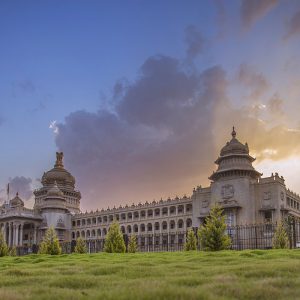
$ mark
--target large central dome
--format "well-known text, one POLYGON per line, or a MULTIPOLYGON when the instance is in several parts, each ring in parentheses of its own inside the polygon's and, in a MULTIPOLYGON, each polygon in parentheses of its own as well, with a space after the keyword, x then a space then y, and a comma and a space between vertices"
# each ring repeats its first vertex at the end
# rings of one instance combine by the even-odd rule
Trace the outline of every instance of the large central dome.
POLYGON ((42 177, 42 182, 43 186, 53 186, 55 182, 59 185, 67 186, 73 189, 74 189, 75 185, 75 178, 64 168, 63 161, 63 153, 61 152, 56 152, 56 162, 53 169, 49 170, 49 171, 44 173, 42 177))

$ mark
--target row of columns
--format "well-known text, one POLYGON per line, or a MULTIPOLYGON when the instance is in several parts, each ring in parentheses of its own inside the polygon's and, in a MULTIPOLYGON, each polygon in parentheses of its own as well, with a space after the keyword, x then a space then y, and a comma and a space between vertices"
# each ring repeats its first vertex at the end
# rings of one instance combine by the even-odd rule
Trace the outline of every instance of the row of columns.
MULTIPOLYGON (((1 228, 3 236, 5 241, 9 247, 19 246, 23 246, 23 234, 24 224, 22 221, 21 223, 17 222, 7 222, 1 228), (7 231, 8 229, 8 233, 7 235, 7 231)), ((37 227, 38 226, 34 225, 33 244, 36 244, 37 240, 37 227)))

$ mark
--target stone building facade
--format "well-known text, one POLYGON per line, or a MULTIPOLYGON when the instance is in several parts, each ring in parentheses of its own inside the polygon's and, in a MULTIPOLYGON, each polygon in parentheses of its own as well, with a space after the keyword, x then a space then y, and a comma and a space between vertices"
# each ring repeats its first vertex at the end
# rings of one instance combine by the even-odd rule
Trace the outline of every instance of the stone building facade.
POLYGON ((136 204, 123 206, 83 213, 80 210, 81 193, 75 189, 75 178, 63 167, 63 153, 57 153, 57 158, 54 168, 44 174, 41 181, 42 187, 34 192, 35 202, 33 209, 24 208, 24 202, 17 196, 0 207, 0 227, 9 246, 25 246, 29 247, 40 242, 46 230, 51 226, 55 228, 60 241, 72 241, 80 237, 90 241, 104 240, 110 225, 114 220, 118 221, 124 236, 137 235, 140 247, 161 245, 184 244, 186 233, 189 228, 199 227, 208 215, 212 205, 217 204, 221 205, 226 216, 226 222, 230 226, 271 222, 276 222, 290 215, 299 218, 300 214, 300 196, 287 189, 284 179, 276 173, 264 178, 252 165, 255 159, 250 155, 248 144, 242 144, 236 137, 236 133, 233 127, 231 138, 221 150, 216 162, 217 168, 209 178, 211 182, 207 188, 199 186, 194 189, 191 196, 136 204))

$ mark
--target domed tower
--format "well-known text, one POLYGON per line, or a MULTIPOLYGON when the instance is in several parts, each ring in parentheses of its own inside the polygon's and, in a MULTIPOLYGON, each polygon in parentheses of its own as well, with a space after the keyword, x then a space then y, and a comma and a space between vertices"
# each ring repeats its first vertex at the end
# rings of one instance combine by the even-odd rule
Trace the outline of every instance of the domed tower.
POLYGON ((65 240, 66 241, 70 239, 71 221, 71 216, 76 213, 80 213, 80 202, 81 196, 80 192, 75 190, 75 178, 64 168, 63 161, 63 153, 56 152, 56 162, 53 169, 43 174, 41 182, 43 186, 39 189, 34 191, 35 199, 34 209, 43 216, 43 221, 41 225, 42 235, 46 229, 52 226, 56 229, 60 240, 65 240))
POLYGON ((236 132, 233 126, 232 138, 221 150, 220 155, 215 162, 218 166, 217 171, 212 174, 209 179, 213 181, 224 180, 234 177, 238 176, 239 177, 243 176, 248 177, 256 181, 262 174, 256 171, 252 165, 255 159, 249 155, 249 148, 247 143, 244 144, 240 143, 236 137, 236 132))
POLYGON ((255 186, 262 174, 256 171, 252 164, 256 160, 249 153, 249 148, 247 143, 243 144, 236 138, 236 132, 234 127, 233 127, 231 140, 221 149, 220 155, 215 162, 218 166, 216 171, 208 178, 211 180, 211 203, 221 205, 226 212, 228 224, 232 225, 244 223, 250 224, 255 222, 255 213, 256 209, 255 194, 255 186))

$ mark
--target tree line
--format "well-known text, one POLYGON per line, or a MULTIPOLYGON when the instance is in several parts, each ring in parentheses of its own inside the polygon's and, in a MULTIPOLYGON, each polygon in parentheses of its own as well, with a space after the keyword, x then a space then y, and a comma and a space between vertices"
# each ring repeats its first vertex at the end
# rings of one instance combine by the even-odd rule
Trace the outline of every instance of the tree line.
MULTIPOLYGON (((196 234, 192 228, 188 230, 184 248, 185 251, 190 251, 197 250, 198 246, 205 251, 217 251, 229 249, 231 245, 231 239, 228 235, 226 229, 227 228, 224 215, 223 210, 219 205, 216 205, 211 208, 209 216, 205 220, 204 224, 199 227, 196 234)), ((127 249, 125 243, 119 224, 115 221, 110 227, 105 239, 104 248, 104 252, 111 253, 134 253, 138 251, 137 237, 133 233, 129 238, 127 249)), ((38 254, 43 254, 58 255, 62 253, 61 247, 54 228, 50 227, 46 232, 44 237, 39 247, 38 254)), ((280 223, 276 229, 273 240, 273 248, 279 249, 288 248, 289 246, 289 241, 287 232, 283 223, 280 223)), ((0 232, 0 257, 8 255, 15 256, 16 254, 16 247, 9 248, 4 239, 2 232, 0 232)), ((87 253, 86 241, 79 237, 76 241, 76 245, 74 251, 76 253, 87 253)))

